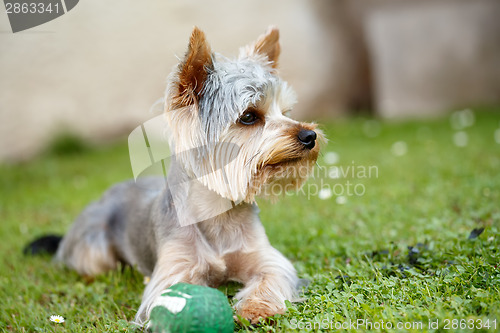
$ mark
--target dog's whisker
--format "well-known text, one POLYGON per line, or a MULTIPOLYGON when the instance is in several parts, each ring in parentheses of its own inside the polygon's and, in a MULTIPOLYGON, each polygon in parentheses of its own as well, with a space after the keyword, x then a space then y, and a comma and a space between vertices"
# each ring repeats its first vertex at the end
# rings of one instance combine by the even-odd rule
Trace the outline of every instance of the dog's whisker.
POLYGON ((260 154, 261 154, 260 150, 259 152, 256 152, 253 156, 249 158, 247 162, 245 163, 245 167, 249 167, 250 163, 252 163, 253 159, 259 155, 260 154))

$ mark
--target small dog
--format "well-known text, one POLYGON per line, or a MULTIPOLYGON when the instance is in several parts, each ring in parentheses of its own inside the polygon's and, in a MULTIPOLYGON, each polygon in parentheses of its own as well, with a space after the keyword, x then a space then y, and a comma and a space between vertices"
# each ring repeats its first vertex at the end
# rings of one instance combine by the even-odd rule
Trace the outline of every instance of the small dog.
POLYGON ((270 244, 258 216, 255 196, 275 196, 273 188, 298 189, 308 177, 316 161, 323 136, 314 124, 297 122, 287 116, 296 100, 293 90, 276 74, 280 50, 278 29, 272 27, 255 42, 241 49, 237 60, 231 60, 212 52, 201 30, 194 27, 186 55, 169 79, 165 102, 165 117, 170 135, 168 139, 173 156, 167 179, 149 178, 117 184, 108 190, 99 201, 91 203, 81 214, 59 244, 55 258, 85 276, 93 276, 115 268, 118 262, 128 263, 150 278, 135 319, 141 325, 147 321, 155 301, 164 289, 179 282, 215 287, 228 280, 238 281, 245 286, 237 293, 236 313, 253 323, 286 310, 284 300, 296 300, 298 279, 293 265, 270 244))

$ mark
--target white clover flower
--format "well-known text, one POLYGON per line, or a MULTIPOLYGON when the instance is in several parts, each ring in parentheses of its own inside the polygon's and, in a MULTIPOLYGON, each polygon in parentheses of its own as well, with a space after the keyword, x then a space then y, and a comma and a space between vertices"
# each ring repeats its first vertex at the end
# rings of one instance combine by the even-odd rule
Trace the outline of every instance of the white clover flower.
POLYGON ((53 315, 49 317, 52 322, 59 323, 64 323, 65 321, 63 317, 58 315, 53 315))
POLYGON ((391 150, 392 154, 396 156, 403 156, 407 153, 408 149, 406 142, 402 141, 397 141, 392 145, 391 150))
POLYGON ((454 144, 458 147, 463 147, 467 146, 468 142, 468 137, 467 133, 463 131, 458 131, 460 132, 456 132, 453 136, 453 140, 454 144))
POLYGON ((333 179, 337 179, 340 178, 340 171, 339 167, 335 166, 333 166, 329 168, 328 173, 329 178, 333 179))
POLYGON ((332 198, 332 192, 330 188, 326 187, 324 188, 323 188, 319 191, 318 196, 321 200, 325 200, 330 198, 331 196, 332 198))
POLYGON ((335 164, 339 161, 339 157, 338 153, 331 151, 329 152, 328 152, 324 155, 324 159, 325 163, 330 164, 335 164))
POLYGON ((338 196, 336 199, 336 203, 340 205, 342 205, 346 203, 347 202, 347 198, 344 196, 338 196))
POLYGON ((500 128, 498 129, 494 132, 495 143, 496 142, 498 144, 500 144, 500 128))
POLYGON ((475 117, 474 112, 470 109, 465 109, 463 110, 457 111, 453 113, 450 117, 450 119, 451 127, 456 130, 462 130, 468 127, 470 127, 474 125, 475 121, 475 117))

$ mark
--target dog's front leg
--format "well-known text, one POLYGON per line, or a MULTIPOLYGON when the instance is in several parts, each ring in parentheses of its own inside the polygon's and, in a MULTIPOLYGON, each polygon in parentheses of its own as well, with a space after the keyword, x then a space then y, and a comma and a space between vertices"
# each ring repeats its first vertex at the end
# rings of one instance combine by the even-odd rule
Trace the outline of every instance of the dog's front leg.
POLYGON ((236 298, 239 300, 235 307, 238 315, 251 321, 251 323, 257 323, 260 318, 265 318, 277 314, 282 314, 286 311, 285 300, 293 300, 297 298, 297 285, 298 279, 293 265, 278 251, 269 245, 263 248, 258 251, 244 254, 238 254, 237 259, 239 262, 238 267, 237 278, 244 283, 244 288, 237 293, 236 298))
POLYGON ((186 241, 182 240, 170 240, 168 243, 164 244, 158 254, 158 258, 150 280, 145 289, 143 296, 142 301, 135 318, 136 323, 143 325, 149 318, 151 311, 156 299, 161 295, 162 291, 175 284, 181 282, 202 285, 207 285, 207 281, 203 278, 206 274, 207 267, 197 256, 193 246, 188 246, 186 241))

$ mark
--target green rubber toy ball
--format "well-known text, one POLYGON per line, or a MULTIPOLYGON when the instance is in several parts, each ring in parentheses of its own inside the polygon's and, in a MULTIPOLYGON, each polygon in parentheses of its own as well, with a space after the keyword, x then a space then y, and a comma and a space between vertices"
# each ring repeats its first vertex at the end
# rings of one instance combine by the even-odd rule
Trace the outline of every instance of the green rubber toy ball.
POLYGON ((234 331, 233 313, 226 297, 223 293, 213 288, 183 283, 178 283, 165 290, 156 300, 150 315, 150 321, 148 325, 149 332, 154 333, 229 333, 234 331))

